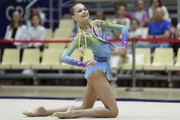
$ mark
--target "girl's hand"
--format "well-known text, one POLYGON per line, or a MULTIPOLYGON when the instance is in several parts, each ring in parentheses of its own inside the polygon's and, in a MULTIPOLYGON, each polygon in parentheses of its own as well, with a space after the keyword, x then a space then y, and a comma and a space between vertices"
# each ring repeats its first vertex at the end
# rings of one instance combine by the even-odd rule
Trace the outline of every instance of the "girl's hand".
POLYGON ((123 55, 125 53, 126 49, 125 47, 118 47, 116 48, 114 53, 118 55, 123 55))
POLYGON ((92 66, 96 65, 97 61, 93 60, 91 60, 87 63, 86 67, 92 66))

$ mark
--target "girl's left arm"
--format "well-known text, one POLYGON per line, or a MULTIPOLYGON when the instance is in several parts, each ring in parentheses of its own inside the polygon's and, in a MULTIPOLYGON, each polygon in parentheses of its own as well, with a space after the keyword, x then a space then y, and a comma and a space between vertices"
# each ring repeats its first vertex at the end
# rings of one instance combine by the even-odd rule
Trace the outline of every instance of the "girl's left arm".
POLYGON ((115 24, 107 22, 100 20, 96 20, 93 22, 97 22, 95 23, 103 29, 111 30, 115 30, 121 32, 122 38, 122 47, 123 47, 127 48, 128 44, 128 28, 127 27, 123 25, 115 24))

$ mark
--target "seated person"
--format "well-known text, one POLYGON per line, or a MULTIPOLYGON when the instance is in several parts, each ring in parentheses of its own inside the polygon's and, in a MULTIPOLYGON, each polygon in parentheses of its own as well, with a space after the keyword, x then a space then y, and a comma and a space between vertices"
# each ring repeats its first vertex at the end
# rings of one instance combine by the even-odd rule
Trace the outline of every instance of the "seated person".
MULTIPOLYGON (((156 10, 155 15, 155 20, 150 23, 149 25, 149 29, 148 38, 157 39, 155 38, 170 39, 171 37, 171 32, 169 31, 169 27, 173 26, 172 25, 170 22, 164 19, 163 20, 164 13, 162 8, 160 7, 159 6, 156 10)), ((150 43, 138 44, 137 42, 136 47, 142 47, 147 48, 145 47, 151 48, 151 52, 152 50, 153 52, 156 47, 165 48, 172 46, 171 45, 171 43, 167 42, 148 42, 150 43)))
MULTIPOLYGON (((127 59, 127 55, 126 53, 122 55, 118 55, 113 52, 111 52, 110 66, 111 68, 111 83, 110 83, 113 88, 119 87, 118 86, 116 82, 118 79, 118 72, 119 64, 124 63, 127 59)), ((114 38, 121 38, 121 36, 120 32, 113 31, 114 35, 114 38)), ((120 20, 116 22, 119 24, 124 25, 127 23, 123 20, 120 20)), ((119 44, 117 43, 112 43, 116 46, 119 46, 119 44)))
POLYGON ((113 23, 117 24, 119 20, 125 21, 125 25, 129 30, 130 28, 130 19, 129 19, 125 17, 126 7, 124 5, 120 5, 118 8, 116 14, 117 12, 117 18, 115 18, 112 20, 112 24, 113 23))
MULTIPOLYGON (((45 29, 41 24, 41 20, 39 15, 37 14, 36 14, 32 16, 31 21, 31 25, 33 25, 29 27, 28 30, 28 39, 31 40, 42 40, 42 42, 45 38, 45 33, 46 33, 45 29)), ((28 44, 28 48, 35 48, 41 50, 39 51, 43 51, 43 43, 37 42, 33 42, 28 44)), ((33 74, 33 71, 30 69, 25 69, 25 70, 21 72, 24 74, 33 74)))
POLYGON ((136 7, 137 5, 137 11, 133 12, 132 17, 133 19, 137 19, 140 23, 140 25, 138 26, 143 27, 147 26, 148 22, 148 14, 146 10, 144 10, 144 1, 142 0, 137 0, 136 7))
MULTIPOLYGON (((10 25, 8 25, 6 31, 4 39, 6 40, 10 40, 14 41, 19 40, 27 40, 27 27, 24 25, 22 23, 21 17, 19 12, 18 11, 14 11, 12 15, 12 18, 10 22, 10 25)), ((7 44, 3 45, 2 51, 6 48, 16 48, 20 50, 20 60, 21 60, 24 47, 25 48, 27 48, 27 44, 19 42, 15 42, 12 44, 7 44)))
MULTIPOLYGON (((132 38, 130 39, 135 38, 141 38, 142 34, 142 32, 139 28, 138 30, 140 24, 138 20, 136 19, 132 19, 131 22, 131 28, 129 32, 129 38, 132 38)), ((128 45, 128 50, 127 48, 128 52, 129 53, 131 54, 132 52, 132 42, 129 42, 128 45)))

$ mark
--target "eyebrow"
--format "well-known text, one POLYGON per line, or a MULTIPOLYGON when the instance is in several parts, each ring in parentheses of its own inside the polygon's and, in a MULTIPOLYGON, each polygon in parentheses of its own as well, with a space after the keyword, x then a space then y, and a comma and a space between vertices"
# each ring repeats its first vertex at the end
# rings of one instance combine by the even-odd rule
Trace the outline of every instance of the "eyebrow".
POLYGON ((87 7, 85 7, 77 9, 78 10, 86 8, 87 7))

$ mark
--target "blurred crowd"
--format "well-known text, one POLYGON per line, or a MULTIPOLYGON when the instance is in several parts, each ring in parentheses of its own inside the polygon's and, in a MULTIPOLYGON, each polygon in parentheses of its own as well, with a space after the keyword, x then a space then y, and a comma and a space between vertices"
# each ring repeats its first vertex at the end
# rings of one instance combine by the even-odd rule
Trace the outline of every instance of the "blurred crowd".
MULTIPOLYGON (((180 22, 177 26, 173 26, 171 22, 171 18, 169 17, 169 13, 166 7, 162 5, 161 0, 150 0, 148 11, 145 10, 144 4, 144 0, 136 0, 136 10, 131 13, 126 10, 126 4, 119 2, 115 3, 114 8, 114 14, 112 19, 106 18, 106 13, 102 10, 97 10, 95 19, 99 19, 117 24, 123 25, 127 27, 129 31, 129 38, 150 38, 154 39, 158 38, 170 40, 174 38, 176 39, 180 39, 180 22)), ((12 17, 10 23, 7 27, 6 33, 4 38, 8 40, 44 40, 45 38, 46 30, 43 26, 44 22, 46 19, 45 14, 39 9, 41 8, 37 8, 32 10, 28 21, 26 25, 23 25, 20 14, 18 11, 13 12, 12 17)), ((129 43, 127 51, 124 55, 120 56, 116 56, 112 54, 111 59, 111 72, 112 80, 111 84, 113 87, 117 87, 116 83, 118 72, 118 65, 123 62, 127 60, 127 54, 132 54, 132 44, 130 41, 129 43)), ((175 62, 178 49, 180 46, 179 42, 173 44, 169 42, 136 42, 136 48, 150 48, 153 53, 155 48, 159 47, 163 48, 172 47, 174 51, 175 55, 174 60, 175 62)), ((44 47, 42 43, 30 43, 26 44, 18 42, 13 43, 15 44, 0 44, 0 46, 2 53, 5 48, 15 48, 20 49, 22 57, 23 48, 37 48, 42 51, 44 47)), ((105 33, 108 39, 121 38, 121 33, 116 31, 110 31, 104 30, 105 33)), ((76 21, 73 27, 71 36, 73 37, 78 31, 78 26, 76 21)), ((31 70, 24 70, 23 73, 31 73, 31 70)), ((118 43, 114 43, 115 46, 120 44, 118 43)))
MULTIPOLYGON (((45 21, 45 15, 41 10, 40 8, 34 8, 32 10, 28 20, 27 20, 25 24, 24 25, 22 21, 22 17, 19 12, 20 11, 14 11, 12 14, 11 20, 9 25, 7 26, 4 38, 6 40, 14 41, 19 40, 43 40, 45 39, 46 29, 43 25, 45 21)), ((33 48, 40 49, 42 52, 43 48, 44 48, 42 43, 38 42, 28 43, 14 42, 13 44, 9 43, 10 44, 0 44, 1 55, 3 55, 4 49, 7 48, 16 48, 20 50, 20 61, 21 61, 23 53, 23 50, 26 48, 33 48)), ((22 72, 23 73, 32 74, 32 70, 28 69, 27 69, 22 72)))

